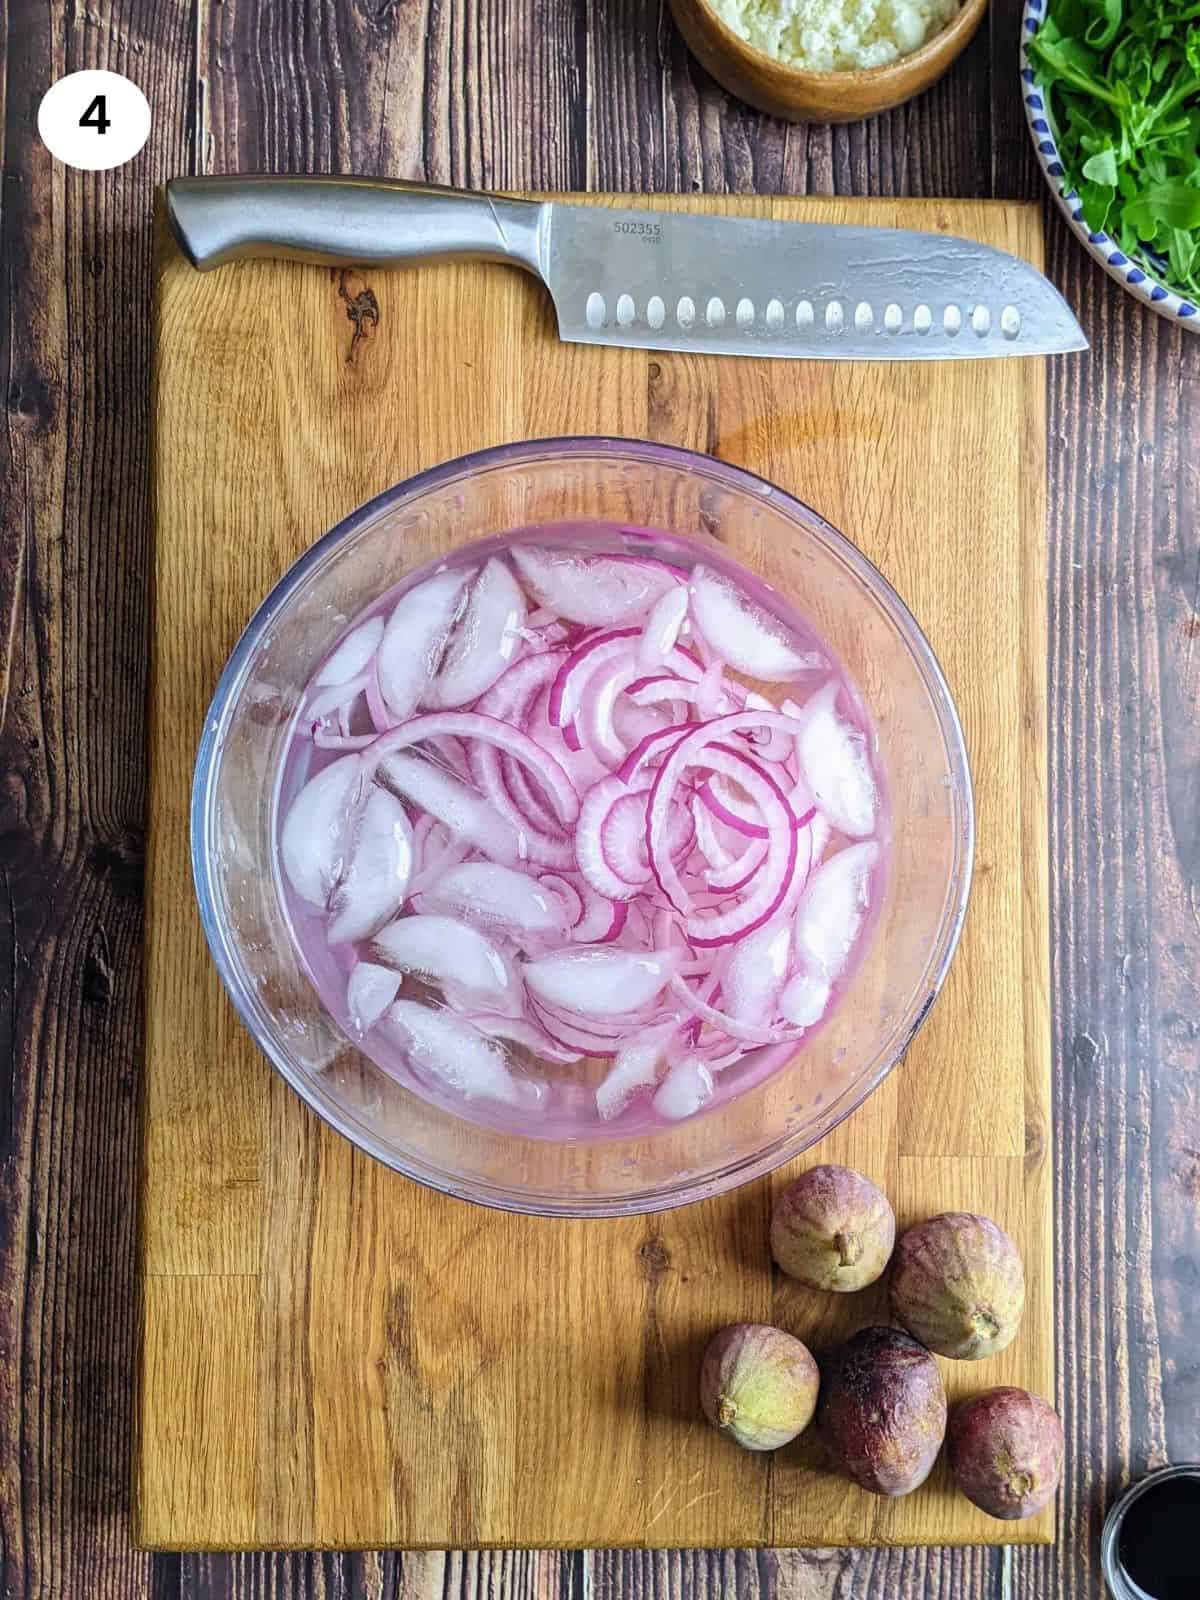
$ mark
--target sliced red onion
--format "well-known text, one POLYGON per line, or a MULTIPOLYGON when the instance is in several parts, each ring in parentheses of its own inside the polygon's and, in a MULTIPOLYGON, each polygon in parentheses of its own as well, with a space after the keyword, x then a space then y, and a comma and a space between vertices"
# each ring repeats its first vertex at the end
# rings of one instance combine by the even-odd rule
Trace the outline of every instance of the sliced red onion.
POLYGON ((472 575, 469 570, 453 569, 436 574, 402 595, 387 622, 375 659, 379 690, 393 722, 410 717, 422 699, 436 671, 451 630, 462 608, 467 585, 472 575))
POLYGON ((573 1024, 565 1020, 533 1001, 532 1008, 538 1023, 561 1049, 577 1051, 580 1055, 596 1059, 611 1059, 615 1057, 614 1040, 573 1024))
POLYGON ((451 637, 440 669, 426 700, 432 707, 453 708, 468 704, 492 687, 511 662, 520 643, 519 631, 525 621, 525 599, 506 562, 495 556, 488 560, 471 587, 464 614, 451 637))
POLYGON ((326 933, 330 944, 351 943, 367 938, 397 914, 403 903, 413 869, 413 831, 401 802, 384 789, 374 788, 368 796, 354 830, 345 871, 329 902, 333 916, 326 933))
POLYGON ((610 826, 615 811, 633 806, 633 840, 644 837, 646 791, 641 792, 640 801, 618 778, 610 777, 596 784, 585 796, 576 830, 575 849, 579 868, 590 887, 606 899, 620 901, 634 898, 651 876, 648 864, 638 862, 636 855, 619 854, 610 826))
POLYGON ((495 942, 476 929, 454 918, 433 914, 411 915, 388 925, 375 936, 371 948, 376 962, 417 974, 436 983, 454 983, 489 1002, 483 1009, 497 1009, 520 1014, 520 977, 513 963, 495 942))
MULTIPOLYGON (((753 931, 774 916, 784 898, 795 868, 797 823, 784 794, 768 771, 739 751, 708 742, 707 729, 701 728, 676 744, 654 778, 647 815, 647 846, 656 878, 675 905, 687 913, 690 899, 664 846, 668 807, 688 765, 701 761, 707 769, 735 779, 760 810, 767 835, 767 854, 753 890, 730 911, 689 915, 686 926, 693 943, 709 946, 728 943, 753 931)), ((740 715, 764 715, 750 712, 719 720, 710 727, 738 722, 740 715)))
POLYGON ((352 969, 347 983, 346 1006, 351 1025, 359 1037, 370 1030, 397 995, 401 982, 401 973, 367 961, 359 961, 352 969))
POLYGON ((551 649, 525 656, 513 663, 482 697, 475 709, 478 713, 524 725, 528 709, 538 693, 553 681, 564 658, 564 651, 551 649))
POLYGON ((678 1030, 679 1021, 673 1021, 635 1034, 621 1043, 613 1066, 596 1090, 596 1106, 602 1120, 611 1120, 623 1110, 636 1093, 655 1084, 666 1055, 668 1042, 678 1030))
POLYGON ((550 1021, 564 1022, 576 1028, 585 1030, 598 1040, 618 1045, 633 1032, 660 1025, 669 1020, 681 1026, 684 1020, 677 1011, 664 1010, 662 1005, 654 1003, 616 1017, 601 1018, 555 1005, 540 999, 537 1004, 541 1013, 550 1021))
POLYGON ((312 905, 325 906, 345 871, 347 852, 355 813, 365 794, 365 771, 360 756, 350 753, 330 763, 306 783, 288 809, 279 838, 283 869, 296 892, 312 905))
POLYGON ((516 829, 471 788, 433 763, 406 750, 400 750, 379 760, 376 774, 379 782, 394 793, 409 799, 446 826, 452 833, 495 860, 511 864, 521 859, 525 852, 524 841, 516 829))
POLYGON ((693 1115, 712 1098, 714 1087, 712 1075, 704 1061, 696 1055, 688 1055, 671 1067, 654 1096, 653 1108, 662 1116, 670 1120, 682 1120, 693 1115))
POLYGON ((429 888, 443 874, 466 857, 471 847, 467 841, 455 834, 441 822, 427 812, 421 812, 414 827, 414 872, 407 889, 410 900, 429 888))
POLYGON ((671 725, 673 717, 652 707, 640 707, 630 702, 627 695, 623 695, 614 705, 612 721, 615 733, 623 748, 623 756, 650 733, 657 732, 671 725))
POLYGON ((482 1098, 529 1110, 536 1108, 545 1090, 531 1081, 516 1079, 508 1069, 503 1051, 469 1022, 448 1011, 407 1000, 395 1000, 383 1015, 382 1022, 396 1033, 405 1047, 413 1069, 468 1099, 482 1098))
POLYGON ((879 855, 879 844, 874 840, 841 849, 812 875, 796 913, 796 952, 811 970, 832 983, 843 971, 863 925, 869 904, 870 879, 879 855))
POLYGON ((701 717, 710 719, 720 714, 725 708, 726 692, 724 679, 725 663, 719 656, 707 663, 700 681, 696 702, 697 710, 701 717))
POLYGON ((658 996, 679 963, 675 952, 634 952, 607 945, 595 946, 576 946, 524 963, 524 978, 531 991, 542 1000, 589 1016, 612 1017, 641 1009, 658 996))
POLYGON ((615 663, 619 668, 629 666, 632 644, 639 636, 638 628, 627 628, 592 635, 570 652, 560 664, 550 691, 548 714, 551 723, 561 729, 573 724, 582 703, 584 692, 590 679, 600 668, 615 663))
POLYGON ((382 616, 375 616, 358 626, 342 639, 319 671, 314 681, 319 686, 342 686, 359 677, 371 661, 383 636, 385 623, 382 616))
POLYGON ((666 661, 677 642, 688 611, 688 593, 686 587, 681 583, 665 591, 654 604, 639 639, 637 654, 638 663, 643 671, 652 670, 666 661))
POLYGON ((377 739, 372 753, 379 759, 405 748, 442 734, 451 734, 467 740, 477 740, 496 746, 531 770, 553 804, 561 821, 566 824, 574 823, 579 811, 579 797, 568 775, 555 759, 525 733, 490 716, 470 712, 448 711, 417 716, 377 739))
POLYGON ((593 626, 610 626, 644 614, 667 589, 682 582, 683 574, 653 558, 584 556, 542 547, 517 545, 510 551, 523 581, 539 601, 558 616, 593 626))
POLYGON ((551 891, 523 872, 490 862, 467 862, 452 868, 433 885, 426 898, 430 905, 477 923, 519 935, 540 934, 565 934, 566 924, 562 901, 551 891))
POLYGON ((717 870, 729 866, 737 859, 717 834, 710 811, 704 802, 702 794, 698 792, 691 801, 691 806, 698 847, 709 867, 717 870))
POLYGON ((808 1028, 820 1021, 828 1006, 831 993, 831 985, 822 978, 803 969, 789 977, 779 997, 779 1009, 782 1016, 798 1028, 808 1028))
POLYGON ((775 1016, 780 993, 788 974, 792 947, 792 927, 789 919, 781 918, 768 923, 732 947, 722 972, 721 987, 723 1009, 737 1022, 767 1028, 775 1016))
POLYGON ((579 891, 569 880, 556 873, 543 873, 540 878, 541 884, 551 890, 559 899, 562 904, 566 927, 572 929, 576 927, 584 915, 584 901, 579 891))
POLYGON ((605 944, 618 938, 624 929, 627 919, 627 905, 624 901, 610 899, 597 893, 585 882, 580 885, 579 891, 584 903, 584 910, 580 919, 571 930, 571 940, 578 944, 605 944))
POLYGON ((565 1048, 557 1043, 537 1024, 521 1018, 512 1018, 497 1014, 477 1013, 467 1019, 480 1031, 490 1037, 499 1037, 520 1045, 536 1056, 566 1064, 573 1064, 585 1058, 581 1050, 565 1048))
POLYGON ((773 1045, 783 1043, 798 1035, 787 1029, 758 1025, 740 1021, 729 1013, 702 999, 696 988, 689 985, 681 976, 675 975, 669 985, 672 994, 688 1011, 722 1033, 750 1045, 773 1045))
POLYGON ((837 829, 851 837, 862 838, 874 832, 876 811, 876 788, 862 732, 838 718, 835 708, 840 686, 833 678, 812 697, 802 711, 796 734, 796 746, 801 773, 815 802, 837 829))
POLYGON ((377 733, 381 733, 390 728, 394 720, 384 701, 379 682, 379 658, 377 654, 368 670, 365 697, 370 720, 377 733))
POLYGON ((767 856, 767 842, 765 838, 749 840, 741 854, 721 869, 715 869, 704 875, 709 890, 736 893, 745 887, 761 867, 767 856))
POLYGON ((303 711, 303 720, 310 724, 324 719, 346 708, 357 696, 365 691, 370 675, 369 671, 365 671, 347 680, 331 684, 319 689, 306 704, 303 711))
POLYGON ((691 616, 702 637, 724 661, 749 677, 770 682, 789 681, 801 674, 829 666, 820 653, 798 651, 789 641, 780 623, 748 599, 736 586, 712 570, 699 565, 692 570, 690 585, 691 616))
POLYGON ((719 788, 719 779, 710 779, 698 788, 697 794, 704 806, 726 826, 734 830, 745 838, 758 838, 765 839, 767 830, 757 818, 756 809, 740 800, 728 787, 719 788))
MULTIPOLYGON (((795 754, 794 731, 787 731, 778 725, 759 731, 746 730, 742 736, 752 745, 754 754, 757 758, 775 763, 788 762, 795 754)), ((745 696, 745 708, 777 713, 774 705, 759 693, 751 692, 745 696)))

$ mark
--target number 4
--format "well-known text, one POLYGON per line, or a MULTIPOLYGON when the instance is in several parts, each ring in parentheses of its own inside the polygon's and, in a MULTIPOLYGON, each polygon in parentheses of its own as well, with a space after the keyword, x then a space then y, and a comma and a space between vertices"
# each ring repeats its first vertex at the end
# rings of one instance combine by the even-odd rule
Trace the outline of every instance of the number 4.
POLYGON ((79 120, 79 126, 93 128, 101 135, 105 134, 113 121, 106 115, 106 95, 98 94, 92 100, 79 120))

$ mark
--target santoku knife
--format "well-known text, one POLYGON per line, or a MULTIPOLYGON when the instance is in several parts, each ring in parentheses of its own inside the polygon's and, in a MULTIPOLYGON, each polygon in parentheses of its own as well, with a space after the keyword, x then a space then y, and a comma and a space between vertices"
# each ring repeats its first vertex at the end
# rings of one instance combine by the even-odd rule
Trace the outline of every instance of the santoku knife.
POLYGON ((167 210, 175 234, 193 264, 203 270, 243 258, 280 257, 320 263, 391 266, 453 257, 512 263, 540 277, 552 296, 563 340, 695 353, 826 359, 913 360, 1038 355, 1087 349, 1087 342, 1067 303, 1042 274, 1018 257, 954 236, 910 231, 523 200, 394 181, 354 178, 245 176, 176 179, 166 185, 167 210))

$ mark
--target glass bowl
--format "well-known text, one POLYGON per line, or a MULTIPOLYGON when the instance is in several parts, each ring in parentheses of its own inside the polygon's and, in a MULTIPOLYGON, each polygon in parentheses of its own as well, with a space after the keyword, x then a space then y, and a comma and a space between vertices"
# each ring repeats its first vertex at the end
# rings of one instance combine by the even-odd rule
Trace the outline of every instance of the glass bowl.
POLYGON ((252 617, 218 683, 200 743, 192 796, 191 849, 202 924, 218 971, 243 1021, 272 1064, 314 1111, 361 1149, 394 1169, 443 1192, 509 1210, 547 1215, 604 1216, 659 1211, 711 1196, 770 1171, 816 1143, 870 1094, 902 1056, 942 985, 961 930, 970 882, 974 833, 970 778, 960 723, 939 665, 910 612, 878 571, 847 540, 801 502, 745 471, 682 449, 619 439, 567 438, 504 445, 435 467, 386 492, 345 518, 292 566, 252 617), (594 1141, 553 1141, 476 1124, 418 1095, 374 1066, 322 1006, 292 938, 273 863, 278 778, 300 695, 312 673, 353 618, 405 574, 460 543, 525 528, 584 520, 672 531, 721 556, 734 556, 789 600, 834 650, 873 718, 890 807, 891 853, 874 935, 839 1006, 790 1062, 733 1098, 684 1122, 622 1135, 619 1120, 594 1141))

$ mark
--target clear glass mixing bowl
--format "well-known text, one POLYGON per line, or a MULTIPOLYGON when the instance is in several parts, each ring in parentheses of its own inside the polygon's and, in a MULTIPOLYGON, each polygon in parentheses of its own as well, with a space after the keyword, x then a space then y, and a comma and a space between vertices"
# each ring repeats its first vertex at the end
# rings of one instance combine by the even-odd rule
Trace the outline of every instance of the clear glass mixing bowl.
POLYGON ((900 1059, 941 987, 961 930, 974 854, 972 796, 961 726, 939 665, 911 614, 883 577, 851 544, 804 504, 748 473, 686 450, 626 440, 567 437, 498 447, 433 468, 388 491, 347 517, 295 563, 255 613, 222 674, 206 722, 196 764, 191 819, 193 868, 203 927, 219 973, 248 1030, 282 1076, 329 1125, 389 1166, 441 1191, 514 1211, 575 1216, 631 1214, 666 1209, 713 1195, 768 1172, 815 1143, 865 1099, 900 1059), (419 1096, 372 1064, 321 1005, 293 941, 272 866, 277 778, 296 706, 308 678, 355 615, 411 569, 445 552, 445 528, 461 529, 461 541, 574 519, 671 530, 735 557, 787 597, 836 651, 874 720, 891 809, 891 858, 875 935, 838 1009, 789 1064, 727 1103, 678 1124, 622 1135, 618 1122, 597 1141, 554 1142, 475 1124, 419 1096))

